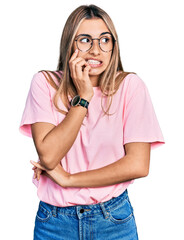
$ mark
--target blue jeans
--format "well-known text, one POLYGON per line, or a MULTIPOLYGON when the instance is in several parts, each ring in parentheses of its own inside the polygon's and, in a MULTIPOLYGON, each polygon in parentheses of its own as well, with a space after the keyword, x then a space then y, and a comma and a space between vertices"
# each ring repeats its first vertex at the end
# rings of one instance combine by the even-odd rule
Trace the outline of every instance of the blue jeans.
POLYGON ((35 222, 34 235, 34 240, 103 240, 101 239, 110 240, 138 240, 137 229, 133 213, 133 209, 129 200, 127 189, 124 193, 117 197, 105 202, 97 204, 89 205, 81 205, 66 207, 56 207, 48 204, 41 201, 40 202, 35 222))

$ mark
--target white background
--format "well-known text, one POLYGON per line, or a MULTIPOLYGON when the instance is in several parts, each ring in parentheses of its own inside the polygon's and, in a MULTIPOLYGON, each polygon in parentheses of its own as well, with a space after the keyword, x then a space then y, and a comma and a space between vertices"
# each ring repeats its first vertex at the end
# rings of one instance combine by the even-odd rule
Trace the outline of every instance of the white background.
POLYGON ((56 69, 59 52, 60 39, 63 27, 68 16, 79 5, 92 3, 104 9, 112 18, 119 36, 122 62, 125 70, 136 72, 145 82, 149 90, 158 119, 166 141, 165 145, 152 151, 150 173, 147 178, 136 180, 134 184, 129 187, 129 194, 134 209, 140 240, 171 240, 184 239, 183 222, 184 207, 183 180, 184 161, 183 152, 184 117, 183 112, 184 95, 183 78, 184 49, 183 22, 184 22, 182 1, 158 0, 151 1, 145 0, 97 1, 69 0, 65 1, 53 0, 9 1, 7 0, 0 4, 1 12, 0 16, 1 32, 0 43, 1 89, 0 99, 1 109, 1 170, 0 174, 1 192, 1 227, 0 238, 7 239, 31 240, 38 203, 36 189, 31 180, 32 174, 30 159, 37 160, 37 156, 31 139, 20 134, 18 130, 28 91, 33 74, 42 69, 52 70, 56 69))

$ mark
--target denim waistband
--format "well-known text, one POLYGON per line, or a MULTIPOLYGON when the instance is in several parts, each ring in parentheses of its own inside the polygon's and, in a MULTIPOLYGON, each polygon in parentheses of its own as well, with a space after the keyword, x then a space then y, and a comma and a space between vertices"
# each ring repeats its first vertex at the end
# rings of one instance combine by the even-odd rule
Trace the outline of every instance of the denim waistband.
POLYGON ((68 215, 72 216, 76 216, 76 215, 80 218, 85 215, 92 215, 100 213, 102 213, 106 216, 104 217, 109 217, 105 215, 109 214, 107 213, 108 209, 109 211, 115 208, 120 204, 126 199, 128 198, 128 193, 126 189, 122 194, 117 197, 115 197, 108 201, 96 204, 86 205, 80 205, 65 207, 59 207, 48 204, 42 201, 40 201, 40 205, 49 211, 53 213, 54 217, 55 216, 58 214, 68 215))

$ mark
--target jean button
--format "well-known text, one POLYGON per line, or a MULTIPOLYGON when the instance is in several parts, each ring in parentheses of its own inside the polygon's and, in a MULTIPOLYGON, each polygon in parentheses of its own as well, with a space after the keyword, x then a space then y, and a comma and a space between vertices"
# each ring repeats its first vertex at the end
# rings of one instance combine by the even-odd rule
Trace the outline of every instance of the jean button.
POLYGON ((80 213, 84 213, 84 209, 80 209, 80 213))

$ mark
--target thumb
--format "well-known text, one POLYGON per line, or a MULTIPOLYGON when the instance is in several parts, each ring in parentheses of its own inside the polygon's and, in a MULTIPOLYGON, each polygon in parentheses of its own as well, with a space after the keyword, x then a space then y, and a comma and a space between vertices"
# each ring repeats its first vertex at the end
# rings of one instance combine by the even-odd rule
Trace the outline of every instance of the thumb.
POLYGON ((32 160, 30 160, 30 163, 36 167, 40 169, 45 171, 46 169, 39 163, 32 160))

